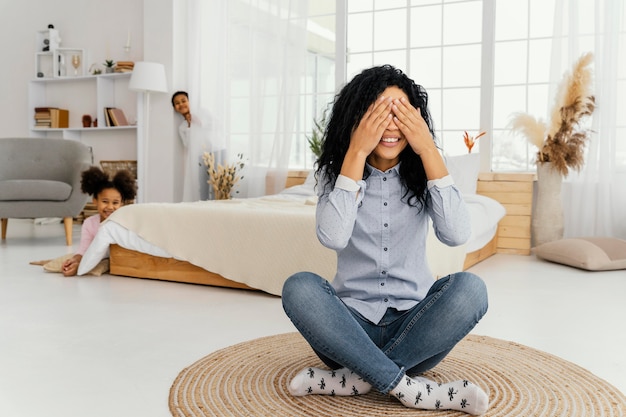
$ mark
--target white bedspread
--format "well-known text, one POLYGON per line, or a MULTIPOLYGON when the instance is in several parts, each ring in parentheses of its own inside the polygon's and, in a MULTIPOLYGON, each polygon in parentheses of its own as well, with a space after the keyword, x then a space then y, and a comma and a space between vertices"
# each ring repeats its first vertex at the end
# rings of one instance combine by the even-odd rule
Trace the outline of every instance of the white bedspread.
POLYGON ((158 256, 170 255, 231 279, 276 295, 280 294, 284 280, 295 272, 307 270, 331 280, 336 269, 336 254, 320 244, 315 233, 315 205, 301 199, 257 198, 187 203, 155 203, 130 205, 117 210, 102 227, 104 236, 99 236, 100 242, 94 241, 85 255, 80 267, 88 268, 87 262, 102 255, 102 247, 111 243, 117 243, 128 249, 137 250, 130 235, 113 226, 105 227, 110 222, 114 222, 140 237, 141 251, 158 256), (146 246, 146 242, 157 247, 157 252, 146 246))

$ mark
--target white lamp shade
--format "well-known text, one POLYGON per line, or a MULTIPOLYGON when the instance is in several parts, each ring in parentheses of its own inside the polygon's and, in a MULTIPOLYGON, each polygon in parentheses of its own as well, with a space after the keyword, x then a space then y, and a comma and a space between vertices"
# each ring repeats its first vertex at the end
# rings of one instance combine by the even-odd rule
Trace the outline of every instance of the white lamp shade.
POLYGON ((167 85, 164 65, 159 63, 149 62, 136 62, 129 82, 129 89, 133 91, 144 92, 167 92, 167 85))

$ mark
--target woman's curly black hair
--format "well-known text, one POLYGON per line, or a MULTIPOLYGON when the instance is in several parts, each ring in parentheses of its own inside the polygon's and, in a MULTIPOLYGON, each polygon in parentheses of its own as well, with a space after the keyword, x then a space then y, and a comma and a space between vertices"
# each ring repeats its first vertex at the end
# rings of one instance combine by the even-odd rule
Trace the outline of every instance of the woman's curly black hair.
POLYGON ((124 203, 134 200, 136 193, 136 186, 134 176, 127 170, 120 170, 116 172, 112 179, 103 171, 100 168, 93 166, 82 172, 81 177, 81 189, 84 193, 96 198, 102 190, 113 188, 117 190, 120 194, 124 203))
MULTIPOLYGON (((390 65, 384 65, 364 70, 343 87, 336 96, 332 107, 329 120, 324 133, 322 152, 317 161, 318 166, 316 174, 317 178, 327 178, 324 187, 333 186, 341 170, 342 165, 349 146, 351 135, 369 107, 388 86, 396 86, 405 92, 412 106, 418 108, 432 135, 435 139, 434 128, 428 108, 428 96, 426 91, 422 86, 417 84, 400 70, 390 65)), ((426 204, 427 194, 427 179, 421 158, 413 151, 411 147, 407 146, 400 155, 401 164, 399 170, 402 184, 406 188, 403 198, 407 198, 408 204, 422 208, 426 204)))

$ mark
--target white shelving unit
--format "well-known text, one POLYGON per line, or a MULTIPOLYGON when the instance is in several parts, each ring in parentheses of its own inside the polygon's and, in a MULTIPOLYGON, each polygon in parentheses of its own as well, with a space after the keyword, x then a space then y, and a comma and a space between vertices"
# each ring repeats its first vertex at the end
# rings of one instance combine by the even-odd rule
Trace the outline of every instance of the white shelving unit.
POLYGON ((112 134, 119 132, 131 132, 136 141, 136 127, 133 123, 137 120, 137 104, 136 94, 127 89, 131 73, 114 73, 108 74, 61 77, 48 77, 32 79, 29 83, 29 129, 33 137, 59 137, 68 139, 81 140, 84 136, 97 132, 108 132, 112 134), (50 128, 35 128, 34 112, 36 107, 56 107, 69 110, 69 127, 60 129, 50 128), (122 109, 131 125, 118 127, 106 127, 104 112, 105 107, 116 107, 122 109), (82 127, 82 117, 85 113, 98 121, 98 127, 82 127))
MULTIPOLYGON (((98 165, 103 160, 138 160, 138 137, 137 118, 140 110, 136 93, 128 89, 131 73, 108 73, 91 75, 87 69, 89 58, 87 51, 81 48, 61 47, 61 39, 57 30, 53 29, 36 31, 35 66, 32 79, 28 82, 28 129, 30 137, 57 138, 79 141, 92 148, 94 159, 94 164, 98 165), (39 107, 53 107, 69 111, 69 126, 65 128, 36 127, 35 110, 39 107), (105 110, 106 107, 122 109, 130 126, 106 126, 105 110), (83 115, 89 115, 92 121, 97 120, 97 126, 83 127, 83 115), (72 65, 73 57, 78 57, 80 61, 76 68, 72 65)), ((137 184, 141 190, 143 184, 137 184)))
MULTIPOLYGON (((138 130, 136 125, 138 108, 137 94, 127 89, 131 73, 113 73, 109 74, 78 76, 33 78, 29 82, 29 127, 30 137, 57 138, 79 141, 92 148, 95 165, 99 165, 101 160, 138 160, 138 130), (55 107, 69 110, 69 128, 47 128, 35 127, 35 107, 55 107), (106 126, 104 112, 106 107, 115 107, 123 110, 130 125, 126 126, 110 127, 106 126), (82 121, 83 115, 89 115, 98 122, 98 127, 83 127, 82 121)), ((138 188, 143 189, 142 184, 138 183, 138 188)))

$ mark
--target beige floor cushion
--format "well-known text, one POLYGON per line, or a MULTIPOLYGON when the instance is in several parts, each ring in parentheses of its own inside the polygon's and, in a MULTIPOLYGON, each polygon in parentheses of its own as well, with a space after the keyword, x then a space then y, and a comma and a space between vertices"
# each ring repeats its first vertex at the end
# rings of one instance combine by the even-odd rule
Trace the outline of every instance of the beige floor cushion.
POLYGON ((542 244, 534 248, 533 251, 538 258, 582 269, 593 271, 602 271, 609 270, 626 269, 626 240, 614 238, 596 237, 589 237, 587 238, 572 238, 555 241, 542 244))

